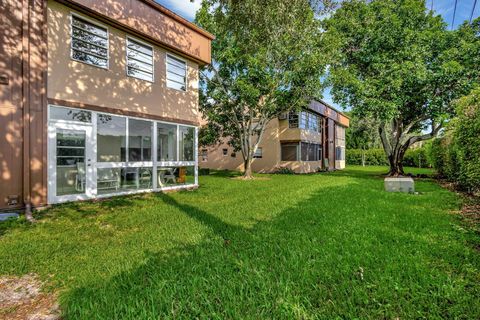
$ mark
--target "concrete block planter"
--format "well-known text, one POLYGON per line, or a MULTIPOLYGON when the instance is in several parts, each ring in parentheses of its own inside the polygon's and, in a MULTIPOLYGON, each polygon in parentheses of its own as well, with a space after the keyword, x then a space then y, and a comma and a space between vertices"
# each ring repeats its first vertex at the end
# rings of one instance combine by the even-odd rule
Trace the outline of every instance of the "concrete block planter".
POLYGON ((414 193, 415 191, 413 178, 409 177, 387 177, 384 181, 385 190, 388 192, 395 192, 414 193))

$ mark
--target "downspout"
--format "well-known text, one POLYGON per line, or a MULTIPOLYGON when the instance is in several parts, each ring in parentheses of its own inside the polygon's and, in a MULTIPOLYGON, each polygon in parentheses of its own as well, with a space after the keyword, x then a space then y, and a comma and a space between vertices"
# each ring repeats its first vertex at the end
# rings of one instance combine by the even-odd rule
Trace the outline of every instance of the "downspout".
POLYGON ((31 222, 35 221, 32 214, 30 182, 30 38, 30 5, 28 0, 23 0, 22 7, 22 81, 23 127, 23 201, 25 208, 25 218, 31 222))

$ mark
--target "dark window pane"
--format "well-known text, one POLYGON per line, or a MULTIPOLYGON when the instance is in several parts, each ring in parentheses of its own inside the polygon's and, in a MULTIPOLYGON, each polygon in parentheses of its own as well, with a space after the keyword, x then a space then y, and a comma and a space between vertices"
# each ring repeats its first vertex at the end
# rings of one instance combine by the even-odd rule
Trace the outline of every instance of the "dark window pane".
POLYGON ((298 144, 282 144, 281 147, 281 160, 284 161, 298 161, 297 156, 298 144))

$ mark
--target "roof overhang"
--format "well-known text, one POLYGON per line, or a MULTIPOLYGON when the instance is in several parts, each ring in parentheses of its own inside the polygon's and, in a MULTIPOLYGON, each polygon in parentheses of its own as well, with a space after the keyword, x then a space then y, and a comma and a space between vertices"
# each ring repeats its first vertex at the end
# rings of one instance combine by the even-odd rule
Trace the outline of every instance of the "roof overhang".
POLYGON ((312 100, 308 106, 308 109, 313 111, 321 115, 333 120, 338 124, 345 127, 349 127, 349 123, 350 119, 344 114, 328 104, 322 100, 312 100))

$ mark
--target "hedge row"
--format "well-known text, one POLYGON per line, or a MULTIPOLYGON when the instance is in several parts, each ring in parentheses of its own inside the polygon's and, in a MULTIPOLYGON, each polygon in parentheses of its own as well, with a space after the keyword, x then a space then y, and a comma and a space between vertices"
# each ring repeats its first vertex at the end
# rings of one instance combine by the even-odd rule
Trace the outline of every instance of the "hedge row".
MULTIPOLYGON (((346 149, 346 163, 350 165, 362 165, 362 154, 365 154, 365 165, 389 165, 387 158, 383 149, 370 149, 366 150, 356 149, 346 149)), ((414 149, 411 149, 406 152, 403 162, 403 166, 418 167, 431 167, 431 164, 428 160, 427 156, 427 152, 425 148, 418 148, 414 149)))
POLYGON ((449 180, 456 182, 461 188, 474 193, 480 192, 480 87, 471 93, 470 95, 459 100, 457 104, 457 117, 451 123, 443 137, 434 140, 430 149, 429 156, 432 163, 439 175, 449 180))

